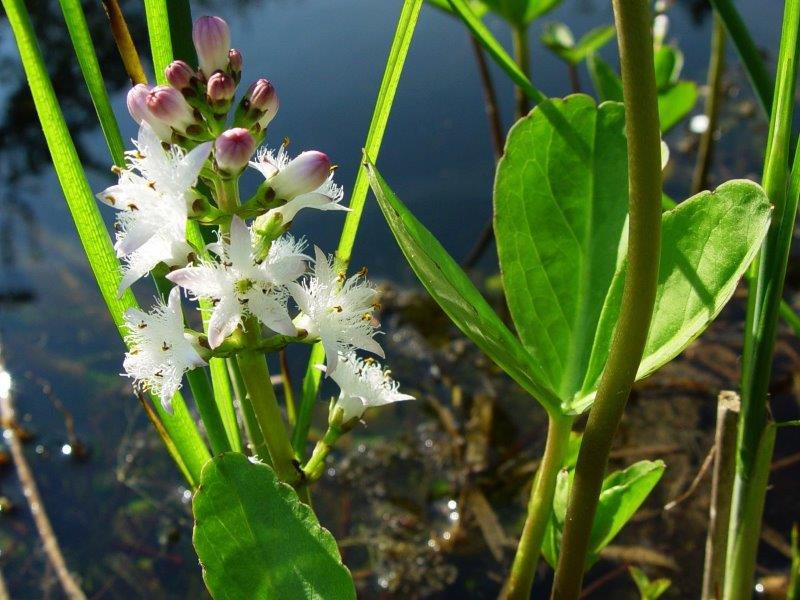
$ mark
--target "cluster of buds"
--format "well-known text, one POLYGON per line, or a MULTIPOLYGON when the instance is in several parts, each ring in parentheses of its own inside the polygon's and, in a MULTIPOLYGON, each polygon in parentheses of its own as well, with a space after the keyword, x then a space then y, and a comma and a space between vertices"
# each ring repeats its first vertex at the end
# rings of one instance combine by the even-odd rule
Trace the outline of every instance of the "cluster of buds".
POLYGON ((118 182, 97 195, 100 200, 118 210, 115 249, 124 262, 120 293, 149 272, 174 284, 166 303, 159 300, 150 312, 131 310, 126 316, 129 350, 123 365, 137 387, 157 394, 167 410, 187 371, 203 366, 214 356, 230 356, 240 351, 275 350, 289 343, 322 343, 327 363, 319 366, 341 387, 340 397, 331 404, 330 425, 340 432, 351 428, 369 407, 409 398, 373 359, 359 359, 354 352, 360 349, 383 357, 373 313, 377 305, 377 293, 361 273, 349 278, 334 267, 332 259, 315 246, 313 256, 306 255, 306 242, 287 233, 299 210, 345 211, 342 188, 333 181, 334 167, 325 153, 308 150, 291 159, 285 141, 278 149, 258 148, 280 107, 274 86, 266 79, 257 79, 235 105, 236 92, 242 75, 242 55, 230 46, 229 26, 220 17, 202 17, 194 23, 193 38, 199 63, 196 69, 180 59, 166 67, 167 86, 136 85, 127 95, 128 110, 140 127, 134 150, 127 153, 127 168, 117 170, 118 182), (205 303, 206 326, 203 332, 185 328, 180 294, 205 303), (216 228, 218 242, 205 247, 194 245, 186 236, 188 220, 216 228), (263 175, 263 181, 249 198, 240 201, 238 179, 248 166, 263 175))

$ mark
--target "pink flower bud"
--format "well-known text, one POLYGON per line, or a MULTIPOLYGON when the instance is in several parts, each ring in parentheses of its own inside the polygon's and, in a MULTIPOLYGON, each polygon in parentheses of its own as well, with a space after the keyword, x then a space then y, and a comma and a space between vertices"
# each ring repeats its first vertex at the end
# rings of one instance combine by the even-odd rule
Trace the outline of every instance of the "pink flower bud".
POLYGON ((207 84, 207 93, 209 100, 213 103, 227 103, 233 98, 236 88, 236 83, 232 77, 220 71, 217 71, 209 77, 207 84))
POLYGON ((240 52, 234 48, 229 51, 229 63, 231 72, 237 80, 242 70, 243 62, 243 58, 240 52))
POLYGON ((257 121, 262 128, 266 128, 276 115, 279 108, 279 101, 277 93, 271 82, 265 79, 259 79, 253 84, 248 92, 247 98, 249 99, 251 110, 258 111, 259 115, 257 121))
POLYGON ((192 34, 194 44, 198 55, 199 67, 205 77, 209 78, 214 71, 227 69, 230 47, 230 31, 227 23, 219 17, 213 16, 203 16, 195 21, 192 34))
POLYGON ((233 128, 222 133, 216 140, 214 145, 215 151, 215 157, 217 164, 222 171, 229 173, 236 173, 245 168, 255 149, 255 141, 247 129, 241 128, 233 128))
POLYGON ((127 107, 132 117, 136 123, 140 125, 144 122, 148 123, 159 138, 165 141, 170 141, 172 136, 172 129, 154 117, 147 105, 147 100, 152 88, 144 84, 137 84, 127 93, 127 107))
POLYGON ((183 96, 177 89, 167 86, 157 86, 150 91, 147 97, 147 107, 156 119, 180 132, 185 132, 187 128, 195 123, 195 119, 193 110, 186 101, 183 96))
POLYGON ((269 184, 275 192, 277 197, 281 199, 290 200, 298 196, 315 190, 326 181, 330 174, 331 166, 330 160, 326 154, 316 151, 306 151, 299 155, 269 179, 269 184))
POLYGON ((166 68, 165 73, 166 78, 172 87, 182 91, 191 88, 196 75, 192 68, 185 62, 181 60, 174 61, 166 68))

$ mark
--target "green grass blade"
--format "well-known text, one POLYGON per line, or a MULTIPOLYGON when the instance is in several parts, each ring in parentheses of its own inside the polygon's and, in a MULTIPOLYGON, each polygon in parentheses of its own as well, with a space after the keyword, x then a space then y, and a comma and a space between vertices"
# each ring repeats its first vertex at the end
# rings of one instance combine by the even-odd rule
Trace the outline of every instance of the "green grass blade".
MULTIPOLYGON (((368 155, 376 160, 378 156, 399 81, 414 32, 423 0, 405 0, 398 21, 371 120, 364 147, 368 155)), ((324 352, 320 344, 313 346, 306 373, 302 383, 301 403, 298 410, 297 421, 293 434, 293 445, 297 454, 302 457, 321 378, 321 372, 313 366, 324 362, 324 352)), ((369 185, 365 170, 362 166, 358 171, 349 203, 350 211, 347 215, 336 253, 337 267, 342 273, 347 270, 363 210, 369 185)))
POLYGON ((733 0, 711 0, 711 4, 721 18, 733 42, 747 73, 748 77, 765 114, 769 117, 772 108, 774 80, 769 73, 744 21, 735 6, 733 0))
MULTIPOLYGON (((22 0, 1 0, 16 40, 22 62, 57 175, 91 268, 112 318, 120 333, 124 333, 123 313, 129 308, 136 306, 136 301, 129 291, 119 299, 116 292, 120 279, 120 267, 94 197, 85 176, 73 142, 62 114, 48 74, 28 15, 22 0)), ((181 397, 177 394, 173 401, 174 415, 168 415, 157 400, 153 404, 177 451, 172 455, 192 486, 199 482, 201 468, 209 457, 209 453, 192 420, 181 397)))
POLYGON ((162 85, 166 84, 165 69, 173 61, 173 45, 170 33, 168 0, 144 0, 145 10, 155 78, 158 84, 162 85))
MULTIPOLYGON (((544 94, 534 87, 530 80, 475 13, 471 9, 465 0, 448 0, 452 8, 470 30, 474 36, 486 50, 493 59, 507 74, 516 85, 521 89, 534 105, 539 103, 546 99, 544 94)), ((376 158, 368 150, 368 154, 374 159, 376 158)))
POLYGON ((59 0, 68 29, 71 40, 78 59, 80 68, 99 119, 101 128, 108 145, 114 165, 124 167, 124 143, 112 108, 83 10, 79 0, 59 0))

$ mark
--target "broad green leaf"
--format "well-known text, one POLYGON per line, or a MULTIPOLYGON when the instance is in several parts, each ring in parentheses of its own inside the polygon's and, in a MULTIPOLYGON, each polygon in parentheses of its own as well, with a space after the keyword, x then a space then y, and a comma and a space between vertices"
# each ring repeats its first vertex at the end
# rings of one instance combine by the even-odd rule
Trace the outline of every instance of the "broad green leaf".
POLYGON ((693 109, 696 103, 697 97, 697 87, 695 83, 690 81, 679 81, 674 85, 658 93, 658 106, 661 131, 665 133, 673 127, 693 109))
POLYGON ((661 578, 651 581, 641 569, 630 566, 629 571, 630 575, 636 586, 640 595, 640 600, 656 600, 662 596, 671 585, 671 581, 665 578, 661 578))
POLYGON ((289 486, 278 481, 272 469, 265 464, 252 462, 241 453, 226 453, 213 458, 203 469, 201 484, 193 499, 194 528, 193 542, 203 570, 203 579, 215 600, 248 598, 325 599, 355 599, 355 589, 349 572, 343 564, 334 538, 318 521, 310 507, 300 502, 296 492, 289 486))
POLYGON ((613 26, 598 27, 589 31, 576 42, 570 28, 562 23, 553 23, 546 26, 541 37, 542 43, 562 59, 571 64, 576 65, 599 49, 614 37, 615 31, 613 26))
MULTIPOLYGON (((123 317, 126 310, 137 305, 130 290, 118 299, 117 290, 121 277, 119 263, 63 116, 50 80, 27 13, 22 0, 1 0, 16 40, 22 62, 58 179, 92 271, 110 314, 121 335, 125 333, 123 317)), ((166 413, 157 398, 153 404, 163 424, 170 442, 168 449, 190 484, 195 485, 199 481, 201 468, 209 457, 208 451, 180 394, 172 399, 173 415, 166 413)))
POLYGON ((588 363, 605 296, 613 278, 627 214, 627 167, 623 106, 618 103, 604 103, 598 108, 589 96, 574 95, 564 99, 551 100, 552 108, 562 118, 554 120, 537 108, 513 127, 508 136, 504 155, 498 166, 494 190, 495 226, 498 253, 508 305, 519 336, 526 348, 545 372, 549 385, 564 399, 569 399, 580 389, 588 363))
MULTIPOLYGON (((662 225, 662 249, 658 288, 653 319, 645 350, 637 375, 637 380, 645 377, 674 358, 710 324, 733 294, 737 285, 759 248, 769 227, 771 206, 762 188, 753 182, 742 180, 733 180, 718 187, 714 192, 704 191, 664 213, 662 225)), ((591 402, 606 360, 612 332, 618 316, 625 268, 622 264, 607 295, 599 324, 593 353, 583 386, 583 398, 576 398, 570 409, 580 412, 591 402)))
POLYGON ((623 96, 621 81, 611 66, 597 55, 590 55, 587 61, 587 65, 597 95, 600 101, 615 101, 622 102, 623 96))
MULTIPOLYGON (((405 0, 398 19, 372 115, 364 146, 365 151, 373 160, 377 160, 397 89, 422 5, 422 0, 405 0)), ((320 383, 322 373, 315 366, 323 362, 325 355, 320 343, 313 345, 302 384, 301 401, 292 438, 292 442, 296 452, 300 458, 305 454, 307 437, 311 422, 311 417, 320 383)), ((363 168, 359 168, 351 193, 349 207, 336 252, 336 267, 341 274, 347 271, 361 218, 369 185, 363 168)))
MULTIPOLYGON (((600 495, 596 514, 593 521, 589 545, 589 563, 594 562, 602 549, 609 544, 635 513, 658 482, 663 474, 666 465, 661 461, 651 461, 643 460, 623 470, 613 472, 605 478, 600 495)), ((553 506, 553 510, 545 535, 542 551, 545 558, 551 566, 557 565, 567 508, 569 493, 574 471, 563 470, 559 475, 553 506)))
POLYGON ((469 278, 435 238, 410 212, 397 197, 367 158, 366 166, 370 184, 386 220, 400 248, 419 279, 433 298, 458 328, 517 382, 543 404, 548 411, 559 410, 555 395, 544 382, 545 377, 538 362, 532 359, 520 343, 493 310, 472 283, 469 278))

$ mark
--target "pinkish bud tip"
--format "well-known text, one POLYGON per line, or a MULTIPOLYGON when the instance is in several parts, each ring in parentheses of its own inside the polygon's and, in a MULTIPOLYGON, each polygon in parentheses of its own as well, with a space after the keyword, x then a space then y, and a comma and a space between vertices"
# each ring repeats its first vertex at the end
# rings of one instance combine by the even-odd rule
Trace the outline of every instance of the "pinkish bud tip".
POLYGON ((216 71, 208 80, 207 85, 207 94, 210 101, 215 103, 226 102, 230 101, 234 96, 236 88, 236 83, 232 77, 220 71, 216 71))
POLYGON ((175 60, 165 69, 165 76, 171 86, 179 90, 184 90, 192 87, 192 83, 196 76, 194 70, 185 62, 181 60, 175 60))
POLYGON ((251 86, 247 96, 249 100, 251 109, 264 114, 258 118, 258 122, 261 127, 265 128, 277 114, 279 107, 279 101, 277 93, 271 82, 265 79, 259 79, 251 86))
POLYGON ((233 128, 222 133, 216 140, 214 145, 216 162, 222 171, 231 173, 235 173, 243 169, 248 163, 255 149, 255 141, 249 131, 243 128, 233 128))
POLYGON ((314 191, 328 179, 331 169, 331 162, 326 154, 316 151, 306 151, 299 155, 270 179, 269 184, 281 199, 290 200, 300 195, 314 191))
POLYGON ((219 17, 213 16, 203 16, 195 21, 192 34, 194 44, 198 55, 199 67, 206 79, 217 70, 226 70, 228 65, 230 48, 230 31, 227 23, 219 17))
POLYGON ((188 104, 181 93, 177 89, 167 86, 157 86, 151 90, 147 97, 147 107, 154 117, 174 129, 180 131, 184 131, 195 122, 194 113, 192 109, 188 104))
POLYGON ((147 99, 153 88, 144 84, 137 84, 128 92, 126 101, 129 112, 136 123, 140 125, 144 122, 148 123, 159 138, 164 141, 170 141, 172 137, 172 129, 154 116, 148 106, 147 99))

